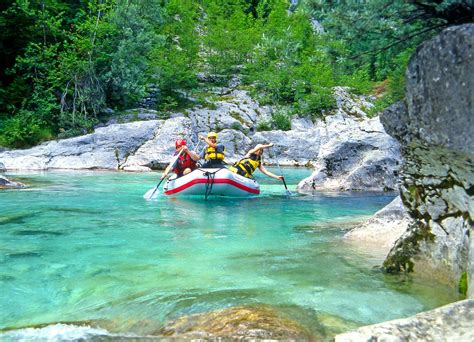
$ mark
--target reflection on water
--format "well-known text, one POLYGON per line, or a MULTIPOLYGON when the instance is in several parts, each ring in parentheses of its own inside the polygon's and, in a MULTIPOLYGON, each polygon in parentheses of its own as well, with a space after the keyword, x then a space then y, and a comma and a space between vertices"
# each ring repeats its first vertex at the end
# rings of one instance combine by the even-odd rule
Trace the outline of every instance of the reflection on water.
MULTIPOLYGON (((260 176, 261 196, 248 199, 210 198, 207 202, 200 198, 168 198, 161 194, 154 201, 145 201, 142 195, 156 184, 159 175, 155 173, 141 174, 103 172, 52 172, 16 174, 31 187, 26 190, 1 192, 0 197, 1 216, 0 221, 0 285, 0 328, 19 327, 52 322, 81 321, 106 321, 110 331, 144 334, 154 331, 168 320, 191 314, 249 304, 269 305, 285 312, 319 336, 327 336, 348 328, 406 316, 447 303, 455 299, 455 294, 435 284, 424 284, 384 274, 372 269, 383 261, 368 250, 357 250, 343 243, 339 238, 352 224, 373 213, 391 201, 394 195, 373 193, 295 195, 287 199, 284 188, 278 181, 260 176)), ((311 172, 304 169, 283 169, 290 189, 294 191, 297 182, 311 172)))

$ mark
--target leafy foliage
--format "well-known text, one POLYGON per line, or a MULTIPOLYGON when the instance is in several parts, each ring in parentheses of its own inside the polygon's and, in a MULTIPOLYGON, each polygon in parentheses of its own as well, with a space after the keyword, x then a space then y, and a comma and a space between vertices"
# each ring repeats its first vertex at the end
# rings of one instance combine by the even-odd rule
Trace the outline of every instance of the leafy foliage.
POLYGON ((202 75, 217 82, 227 81, 238 73, 260 102, 287 109, 274 115, 271 122, 259 124, 260 129, 272 128, 288 129, 290 117, 294 114, 316 118, 335 105, 332 93, 333 86, 350 86, 355 92, 366 94, 375 92, 379 96, 376 111, 402 98, 404 93, 404 73, 410 54, 417 45, 448 25, 472 21, 474 6, 467 0, 411 1, 333 1, 305 0, 291 6, 287 0, 202 0, 198 1, 164 0, 5 0, 0 3, 0 111, 0 144, 15 147, 26 147, 54 137, 67 137, 91 131, 107 107, 119 109, 133 108, 146 94, 149 87, 157 90, 158 110, 176 110, 193 103, 188 97, 198 86, 202 75))

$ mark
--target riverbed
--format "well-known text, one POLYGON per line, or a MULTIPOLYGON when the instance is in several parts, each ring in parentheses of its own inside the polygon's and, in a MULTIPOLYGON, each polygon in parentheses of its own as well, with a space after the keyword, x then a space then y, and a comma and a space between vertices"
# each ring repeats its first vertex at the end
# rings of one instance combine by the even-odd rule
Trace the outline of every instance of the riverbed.
POLYGON ((293 196, 287 197, 282 183, 259 174, 257 178, 261 185, 261 196, 247 199, 212 197, 206 201, 200 198, 172 198, 159 194, 155 200, 144 200, 143 194, 158 183, 160 173, 132 173, 95 171, 11 172, 6 176, 29 185, 26 189, 0 191, 0 329, 9 337, 39 336, 41 330, 30 331, 25 327, 54 325, 59 322, 72 322, 74 337, 85 333, 78 322, 105 321, 110 334, 142 336, 179 317, 243 305, 264 305, 286 314, 320 338, 330 339, 334 334, 355 327, 408 316, 457 300, 457 293, 438 284, 421 283, 409 277, 383 274, 377 267, 383 260, 378 253, 345 244, 341 237, 347 229, 381 209, 395 197, 394 193, 329 193, 295 194, 297 182, 310 174, 310 169, 286 167, 283 171, 293 196))

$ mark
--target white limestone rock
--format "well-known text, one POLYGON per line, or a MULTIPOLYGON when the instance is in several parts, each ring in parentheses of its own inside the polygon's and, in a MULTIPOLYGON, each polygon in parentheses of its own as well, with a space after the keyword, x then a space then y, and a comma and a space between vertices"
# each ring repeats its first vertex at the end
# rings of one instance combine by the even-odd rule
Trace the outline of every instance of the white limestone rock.
POLYGON ((56 141, 51 141, 29 149, 7 151, 0 153, 0 159, 5 166, 7 170, 35 170, 58 169, 118 169, 119 165, 142 144, 153 136, 153 133, 159 122, 155 120, 140 122, 135 122, 124 124, 119 124, 98 128, 93 133, 78 137, 56 141))
POLYGON ((446 341, 467 342, 474 341, 474 299, 456 302, 430 311, 423 312, 407 318, 394 320, 364 327, 335 336, 335 342, 360 342, 381 341, 394 342, 417 341, 446 341))
POLYGON ((187 139, 188 146, 192 149, 196 146, 197 137, 194 132, 191 119, 182 116, 178 116, 162 122, 157 126, 153 136, 138 148, 124 163, 120 165, 120 169, 131 170, 138 167, 139 169, 143 167, 152 168, 164 168, 171 160, 175 151, 175 141, 178 139, 187 139))
POLYGON ((298 185, 298 189, 303 192, 307 192, 315 190, 332 191, 361 190, 396 190, 398 173, 401 162, 399 146, 398 142, 386 134, 378 118, 368 119, 357 121, 349 117, 341 115, 337 117, 332 117, 320 122, 318 126, 323 135, 321 139, 322 143, 314 163, 316 169, 311 176, 301 181, 298 185))

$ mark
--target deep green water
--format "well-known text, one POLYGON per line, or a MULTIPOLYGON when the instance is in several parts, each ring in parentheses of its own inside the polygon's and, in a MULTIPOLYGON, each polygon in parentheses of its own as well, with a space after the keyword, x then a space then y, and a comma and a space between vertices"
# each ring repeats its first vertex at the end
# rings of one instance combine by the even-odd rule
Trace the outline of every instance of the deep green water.
MULTIPOLYGON (((329 338, 332 333, 349 328, 407 316, 442 305, 457 299, 453 292, 436 284, 419 283, 409 277, 388 276, 374 269, 382 261, 375 251, 352 248, 340 240, 349 222, 371 214, 391 201, 394 195, 373 193, 300 195, 286 198, 281 184, 260 174, 261 197, 249 199, 210 198, 207 202, 201 199, 159 197, 152 201, 143 200, 143 194, 157 183, 159 173, 142 174, 102 172, 32 172, 6 175, 30 185, 29 189, 0 191, 0 329, 24 327, 47 323, 93 320, 108 320, 109 331, 145 334, 172 318, 244 304, 268 304, 294 318, 317 335, 329 338)), ((299 180, 310 174, 308 169, 284 169, 290 189, 294 189, 299 180)))

